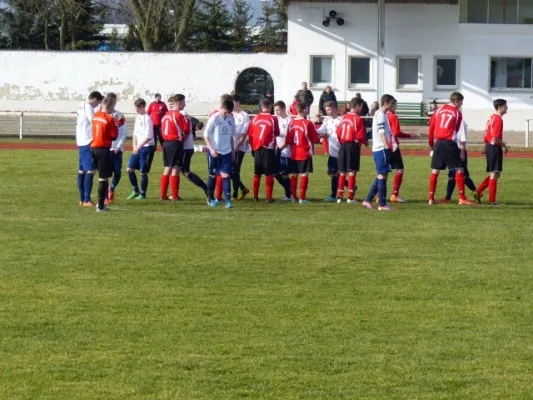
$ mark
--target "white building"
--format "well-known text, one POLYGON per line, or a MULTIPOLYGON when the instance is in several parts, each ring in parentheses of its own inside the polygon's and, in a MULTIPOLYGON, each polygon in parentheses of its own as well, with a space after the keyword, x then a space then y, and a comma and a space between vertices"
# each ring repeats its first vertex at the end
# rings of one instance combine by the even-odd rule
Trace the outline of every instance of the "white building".
POLYGON ((483 130, 488 117, 492 112, 492 100, 499 97, 507 98, 510 108, 509 115, 505 118, 506 130, 523 131, 525 118, 533 118, 533 0, 459 0, 411 0, 362 0, 312 1, 291 0, 289 5, 288 54, 182 53, 143 53, 0 51, 0 111, 36 111, 59 112, 74 111, 78 102, 84 99, 90 90, 113 91, 118 94, 120 110, 134 112, 133 102, 138 96, 150 100, 157 91, 165 96, 180 92, 187 96, 189 113, 205 114, 217 107, 220 94, 232 91, 240 74, 247 68, 258 67, 267 71, 273 79, 275 98, 290 102, 303 81, 309 81, 315 96, 315 108, 324 86, 332 85, 339 101, 351 99, 357 91, 369 102, 376 100, 384 93, 390 93, 403 103, 421 103, 433 98, 447 98, 452 91, 459 90, 465 95, 464 113, 471 129, 483 130), (323 23, 333 9, 345 21, 341 27, 333 18, 326 28, 323 23))

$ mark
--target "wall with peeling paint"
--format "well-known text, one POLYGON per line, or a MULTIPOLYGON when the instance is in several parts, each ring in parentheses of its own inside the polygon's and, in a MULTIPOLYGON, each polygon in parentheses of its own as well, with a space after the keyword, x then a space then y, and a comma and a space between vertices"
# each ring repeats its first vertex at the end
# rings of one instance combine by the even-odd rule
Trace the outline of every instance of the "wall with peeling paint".
POLYGON ((292 88, 289 93, 285 93, 284 71, 286 55, 270 54, 182 54, 144 53, 64 52, 23 51, 0 51, 0 111, 24 111, 71 112, 75 110, 78 102, 83 101, 90 91, 98 90, 104 93, 112 91, 119 95, 119 108, 125 112, 134 112, 133 101, 140 96, 150 101, 156 92, 161 93, 165 99, 171 94, 182 93, 186 96, 188 104, 187 109, 191 114, 207 114, 217 107, 220 95, 232 91, 237 77, 245 68, 260 67, 270 73, 274 81, 276 98, 291 99, 298 87, 292 88))

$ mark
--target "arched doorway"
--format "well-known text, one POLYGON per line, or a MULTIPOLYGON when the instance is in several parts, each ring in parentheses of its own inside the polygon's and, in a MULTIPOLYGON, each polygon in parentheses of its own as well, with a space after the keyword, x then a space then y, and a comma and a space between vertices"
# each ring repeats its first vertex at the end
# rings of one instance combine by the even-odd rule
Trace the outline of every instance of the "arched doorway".
POLYGON ((239 74, 235 82, 235 93, 239 94, 242 98, 242 104, 256 105, 266 94, 274 94, 274 83, 272 77, 268 72, 261 68, 252 67, 244 70, 239 74))

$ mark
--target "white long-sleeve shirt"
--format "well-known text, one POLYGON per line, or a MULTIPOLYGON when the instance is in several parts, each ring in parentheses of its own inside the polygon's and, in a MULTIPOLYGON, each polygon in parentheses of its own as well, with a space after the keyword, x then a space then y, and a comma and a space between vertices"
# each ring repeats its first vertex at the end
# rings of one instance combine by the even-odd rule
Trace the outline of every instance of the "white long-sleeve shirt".
POLYGON ((391 132, 387 117, 385 112, 380 108, 375 114, 373 118, 372 131, 372 152, 380 151, 385 149, 385 145, 381 138, 381 133, 383 133, 387 144, 390 143, 391 132))
POLYGON ((224 117, 217 112, 210 117, 206 125, 204 132, 204 138, 209 138, 211 144, 216 152, 222 155, 228 154, 232 152, 232 146, 231 141, 235 134, 235 121, 233 116, 231 115, 224 117))
MULTIPOLYGON (((127 133, 126 122, 123 125, 118 128, 118 136, 116 140, 112 142, 111 151, 115 151, 117 148, 121 151, 123 152, 124 150, 124 144, 126 140, 127 133)), ((119 111, 115 110, 112 115, 114 117, 119 113, 121 113, 119 111)))
POLYGON ((234 145, 236 148, 235 150, 238 151, 247 152, 248 148, 248 144, 246 138, 241 145, 237 148, 237 144, 241 136, 247 134, 250 123, 250 117, 245 111, 241 111, 237 113, 233 111, 233 115, 235 120, 235 126, 234 145))
POLYGON ((76 136, 76 140, 77 146, 85 146, 90 144, 92 140, 92 118, 94 114, 94 109, 91 105, 86 102, 78 104, 77 113, 76 136))
MULTIPOLYGON (((288 129, 289 125, 293 118, 290 115, 285 118, 277 116, 280 132, 280 136, 276 137, 277 147, 281 147, 285 142, 288 129)), ((291 157, 291 150, 290 146, 286 146, 281 152, 281 156, 289 158, 291 157)))
POLYGON ((340 148, 340 144, 337 137, 336 131, 342 117, 339 116, 334 118, 327 116, 325 116, 321 127, 316 131, 320 134, 328 133, 328 140, 329 154, 331 157, 338 158, 340 148))
POLYGON ((155 146, 154 137, 153 123, 148 113, 140 115, 136 116, 134 129, 133 136, 135 136, 137 145, 143 142, 147 138, 151 139, 142 147, 155 146))

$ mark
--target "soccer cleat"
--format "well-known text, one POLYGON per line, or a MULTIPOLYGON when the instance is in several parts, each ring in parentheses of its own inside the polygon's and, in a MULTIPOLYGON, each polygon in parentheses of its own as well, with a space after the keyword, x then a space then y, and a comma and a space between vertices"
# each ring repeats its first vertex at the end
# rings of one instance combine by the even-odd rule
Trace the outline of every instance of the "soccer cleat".
POLYGON ((338 200, 335 197, 329 196, 323 199, 325 200, 322 201, 327 202, 334 202, 338 200))
POLYGON ((108 193, 108 199, 110 203, 111 204, 114 200, 114 191, 109 190, 108 193))
POLYGON ((133 191, 127 198, 127 200, 131 200, 137 198, 135 197, 139 196, 139 192, 137 192, 133 191))
POLYGON ((306 199, 300 199, 299 202, 299 204, 303 205, 308 204, 310 204, 310 201, 306 199))
POLYGON ((343 199, 339 197, 336 199, 336 202, 339 204, 341 204, 343 199))
POLYGON ((298 203, 298 199, 294 198, 292 198, 291 201, 293 204, 298 203))
POLYGON ((468 200, 469 199, 462 200, 460 199, 458 204, 461 205, 475 205, 478 203, 468 200))
POLYGON ((373 207, 372 203, 365 200, 362 204, 363 208, 368 209, 373 209, 373 207))
POLYGON ((87 201, 89 202, 84 202, 83 205, 85 207, 92 207, 96 205, 92 200, 87 201))
POLYGON ((354 199, 347 199, 346 203, 347 202, 349 204, 354 204, 358 202, 354 199))
POLYGON ((270 204, 275 203, 275 200, 273 199, 267 199, 267 203, 270 204))
POLYGON ((437 204, 447 204, 451 203, 451 200, 450 200, 446 198, 443 198, 439 200, 438 199, 437 204))
POLYGON ((178 197, 176 198, 172 197, 171 196, 170 201, 175 202, 179 201, 181 199, 178 197))
POLYGON ((146 199, 145 195, 140 194, 137 198, 136 196, 136 200, 146 200, 146 199))
POLYGON ((83 206, 84 203, 81 201, 79 202, 79 206, 83 206))
POLYGON ((254 196, 253 201, 258 202, 259 201, 259 197, 255 197, 254 196))
POLYGON ((160 197, 160 201, 167 201, 171 199, 168 197, 160 197))
POLYGON ((242 192, 243 193, 239 196, 238 200, 241 201, 245 199, 245 198, 249 193, 250 192, 249 189, 245 188, 242 192))
POLYGON ((112 201, 108 198, 109 199, 105 199, 104 204, 107 205, 111 205, 112 203, 112 201))
POLYGON ((210 200, 208 203, 209 206, 212 207, 216 207, 218 205, 218 201, 216 200, 210 200))
POLYGON ((232 201, 227 201, 225 204, 225 208, 228 209, 233 208, 233 206, 231 202, 232 201))
POLYGON ((233 200, 238 200, 238 193, 235 193, 235 191, 232 195, 233 200))
POLYGON ((287 197, 282 197, 280 200, 280 201, 285 202, 290 202, 291 200, 291 198, 287 197))
POLYGON ((111 210, 107 207, 105 206, 101 209, 97 207, 96 208, 96 212, 108 212, 111 210))
POLYGON ((379 206, 378 208, 378 211, 393 211, 393 208, 391 206, 387 205, 383 206, 379 206))
POLYGON ((482 196, 476 191, 472 191, 472 195, 475 201, 479 204, 481 204, 481 198, 482 196))
POLYGON ((431 205, 435 205, 437 204, 434 199, 430 199, 429 201, 428 199, 428 205, 433 206, 431 205))
POLYGON ((178 195, 177 201, 183 201, 183 198, 182 198, 179 196, 178 195))
POLYGON ((393 203, 407 203, 407 200, 405 200, 400 197, 396 195, 391 195, 390 200, 393 203))
POLYGON ((492 202, 494 203, 489 203, 490 206, 498 207, 506 205, 498 202, 492 202))

